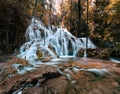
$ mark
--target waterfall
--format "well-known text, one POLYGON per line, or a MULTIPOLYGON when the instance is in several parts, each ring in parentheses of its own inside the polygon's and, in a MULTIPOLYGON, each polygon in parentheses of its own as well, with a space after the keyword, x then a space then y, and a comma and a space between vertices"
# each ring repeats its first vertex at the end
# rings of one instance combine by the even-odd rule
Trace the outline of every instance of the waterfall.
MULTIPOLYGON (((52 58, 58 58, 60 56, 75 56, 76 53, 79 49, 87 47, 86 46, 86 39, 84 38, 78 38, 72 35, 67 29, 60 27, 54 27, 53 30, 49 29, 46 28, 40 19, 37 19, 33 18, 31 22, 26 31, 26 38, 27 42, 22 45, 20 49, 20 54, 18 54, 18 57, 28 60, 30 62, 34 62, 34 60, 40 57, 46 57, 50 56, 52 58)), ((94 44, 89 39, 88 42, 88 48, 95 48, 94 44)))

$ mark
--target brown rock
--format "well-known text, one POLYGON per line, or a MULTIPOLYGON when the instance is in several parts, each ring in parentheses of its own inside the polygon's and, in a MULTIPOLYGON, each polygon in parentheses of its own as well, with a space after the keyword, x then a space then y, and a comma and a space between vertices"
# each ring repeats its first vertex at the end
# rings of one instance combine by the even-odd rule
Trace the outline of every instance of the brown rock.
POLYGON ((118 82, 112 82, 112 85, 116 87, 119 87, 120 86, 118 82))
MULTIPOLYGON (((59 73, 54 67, 42 64, 40 65, 38 65, 37 69, 29 72, 26 72, 26 74, 21 75, 14 73, 14 71, 11 66, 12 62, 0 63, 0 94, 11 94, 15 91, 20 89, 21 87, 23 88, 22 93, 23 94, 31 94, 35 93, 40 94, 119 94, 120 88, 119 90, 120 69, 119 67, 111 66, 111 65, 113 62, 105 60, 106 61, 95 59, 86 58, 88 63, 83 63, 84 60, 82 58, 78 60, 70 63, 62 63, 56 68, 59 68, 64 74, 64 75, 59 73), (79 69, 82 68, 105 68, 109 70, 110 74, 111 75, 106 75, 103 77, 97 77, 92 73, 83 70, 77 71, 73 71, 73 67, 75 67, 79 69), (66 73, 70 75, 71 79, 71 81, 67 78, 66 73), (1 71, 6 65, 6 69, 2 72, 1 71), (13 76, 9 77, 8 76, 9 74, 13 74, 13 76), (75 83, 70 83, 73 81, 75 81, 75 83)), ((16 62, 18 60, 14 58, 12 61, 16 62)))
POLYGON ((116 67, 120 67, 120 63, 118 63, 117 62, 116 67))
POLYGON ((76 54, 76 56, 81 57, 85 56, 84 55, 84 53, 85 49, 80 49, 76 54))
POLYGON ((98 87, 99 89, 103 87, 101 83, 98 83, 97 85, 97 89, 98 87))
POLYGON ((27 60, 18 58, 17 61, 17 63, 21 64, 25 66, 29 65, 28 61, 27 60))
POLYGON ((88 93, 89 94, 103 94, 101 90, 95 88, 88 93))
POLYGON ((47 62, 51 60, 53 58, 51 57, 40 57, 42 58, 38 58, 43 62, 47 62))

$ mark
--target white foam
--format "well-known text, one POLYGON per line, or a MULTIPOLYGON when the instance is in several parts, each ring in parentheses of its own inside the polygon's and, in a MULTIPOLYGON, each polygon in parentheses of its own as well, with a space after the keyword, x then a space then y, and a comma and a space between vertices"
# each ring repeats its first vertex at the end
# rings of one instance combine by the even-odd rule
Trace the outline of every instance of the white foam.
POLYGON ((17 70, 18 74, 24 74, 28 71, 31 71, 35 69, 34 67, 30 66, 24 66, 21 64, 13 64, 12 66, 17 70))
POLYGON ((120 63, 120 61, 116 59, 112 58, 110 58, 111 61, 116 63, 120 63))
MULTIPOLYGON (((20 58, 28 60, 33 65, 34 65, 33 63, 37 64, 36 63, 35 59, 39 57, 36 54, 39 49, 41 51, 43 56, 42 57, 50 56, 54 59, 51 61, 55 61, 56 58, 58 58, 58 56, 62 58, 70 58, 74 57, 79 50, 86 47, 86 38, 78 38, 73 35, 66 29, 61 27, 55 27, 54 26, 54 30, 50 29, 47 29, 44 25, 40 19, 33 18, 31 22, 26 31, 26 36, 27 42, 21 46, 20 50, 20 54, 16 55, 20 58), (56 28, 56 31, 55 29, 56 28)), ((88 48, 96 48, 92 42, 88 38, 88 48)), ((61 61, 62 59, 58 60, 56 61, 61 61)), ((39 62, 40 60, 37 62, 39 62)))

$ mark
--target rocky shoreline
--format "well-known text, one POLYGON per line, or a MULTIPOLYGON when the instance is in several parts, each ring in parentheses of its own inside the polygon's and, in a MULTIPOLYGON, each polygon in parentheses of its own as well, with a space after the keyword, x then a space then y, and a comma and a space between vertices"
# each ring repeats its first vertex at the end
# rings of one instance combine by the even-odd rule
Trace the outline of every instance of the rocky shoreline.
POLYGON ((62 63, 58 64, 53 66, 52 65, 40 64, 35 70, 29 71, 24 74, 18 74, 16 69, 13 67, 11 66, 15 63, 20 63, 24 65, 25 66, 29 66, 29 64, 25 63, 26 61, 19 59, 15 57, 13 57, 5 63, 0 63, 0 94, 19 94, 17 93, 24 94, 119 94, 120 90, 120 76, 119 78, 120 72, 120 67, 117 66, 117 63, 112 62, 107 60, 103 60, 87 58, 85 61, 85 58, 80 58, 75 61, 76 62, 62 63))

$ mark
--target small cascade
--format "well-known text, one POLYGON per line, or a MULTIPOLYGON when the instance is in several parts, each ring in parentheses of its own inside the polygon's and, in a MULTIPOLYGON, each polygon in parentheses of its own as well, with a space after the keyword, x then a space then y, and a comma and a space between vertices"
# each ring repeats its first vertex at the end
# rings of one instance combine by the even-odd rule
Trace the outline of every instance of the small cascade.
MULTIPOLYGON (((79 49, 84 48, 85 48, 86 40, 85 38, 77 38, 70 33, 67 29, 60 27, 55 27, 51 30, 52 29, 47 29, 44 25, 40 19, 37 19, 33 18, 31 22, 31 23, 26 31, 26 38, 27 42, 21 46, 20 51, 20 55, 19 53, 18 57, 28 60, 29 62, 33 62, 38 58, 46 57, 57 58, 60 56, 75 56, 75 55, 79 49)), ((88 42, 88 48, 95 48, 94 44, 89 39, 88 42)))

